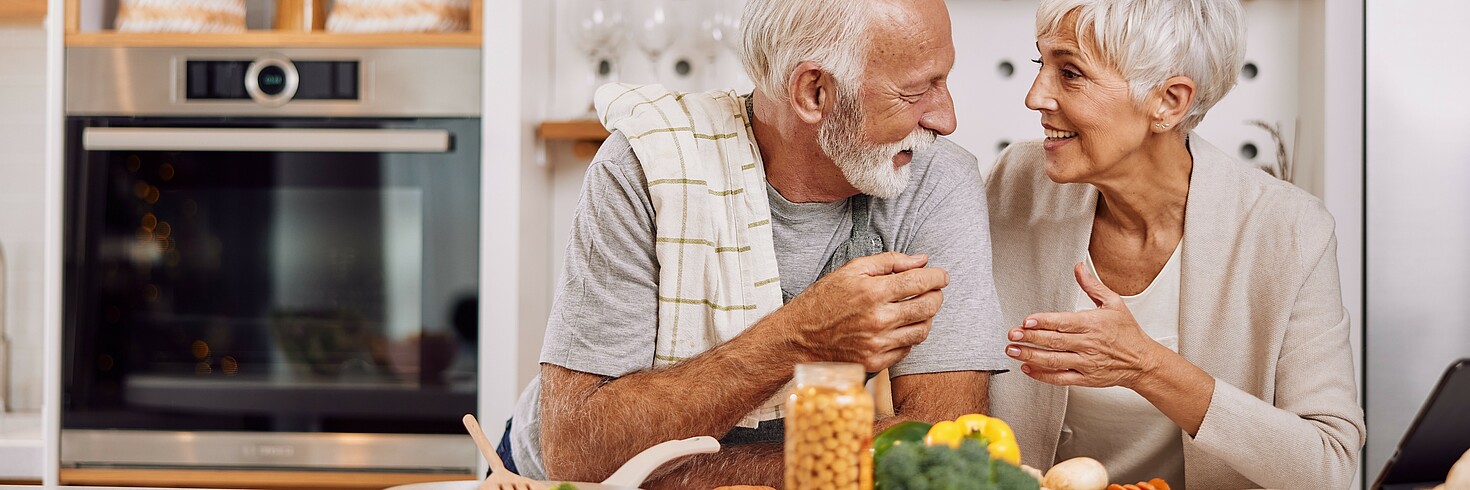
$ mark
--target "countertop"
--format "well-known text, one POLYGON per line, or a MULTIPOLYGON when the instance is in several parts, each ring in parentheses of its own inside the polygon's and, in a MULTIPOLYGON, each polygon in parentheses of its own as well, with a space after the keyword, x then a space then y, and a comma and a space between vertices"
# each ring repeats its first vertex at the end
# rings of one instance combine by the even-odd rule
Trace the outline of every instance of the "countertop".
MULTIPOLYGON (((48 486, 36 485, 32 486, 26 485, 19 486, 7 485, 0 485, 0 490, 59 490, 63 489, 68 490, 180 490, 178 489, 170 489, 139 487, 107 487, 85 486, 48 486)), ((191 490, 200 490, 198 489, 188 489, 191 490)))
POLYGON ((32 413, 0 413, 0 480, 40 480, 43 472, 43 441, 40 415, 32 413))

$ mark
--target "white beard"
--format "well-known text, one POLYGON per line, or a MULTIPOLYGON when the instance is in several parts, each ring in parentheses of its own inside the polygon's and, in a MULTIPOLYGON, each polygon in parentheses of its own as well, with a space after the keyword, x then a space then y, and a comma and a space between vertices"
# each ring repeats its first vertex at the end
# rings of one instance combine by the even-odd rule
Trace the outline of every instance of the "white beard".
POLYGON ((937 133, 924 128, 917 128, 905 138, 897 142, 872 145, 865 143, 862 132, 862 124, 865 117, 855 97, 839 97, 838 104, 830 118, 818 130, 818 142, 820 147, 837 165, 848 182, 861 193, 879 198, 890 199, 898 196, 907 188, 911 174, 909 164, 895 168, 893 158, 904 150, 910 150, 915 158, 937 140, 937 133))

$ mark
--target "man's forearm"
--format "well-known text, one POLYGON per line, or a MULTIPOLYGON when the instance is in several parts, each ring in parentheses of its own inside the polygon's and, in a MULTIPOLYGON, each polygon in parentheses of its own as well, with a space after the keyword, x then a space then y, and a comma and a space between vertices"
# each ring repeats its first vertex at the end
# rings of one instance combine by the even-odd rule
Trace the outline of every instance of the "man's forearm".
POLYGON ((781 488, 784 471, 783 444, 778 442, 726 446, 717 454, 695 456, 675 464, 672 469, 648 482, 644 486, 651 489, 705 489, 731 485, 760 485, 781 488))
POLYGON ((548 365, 543 368, 542 447, 548 473, 555 479, 598 481, 612 473, 620 465, 641 450, 664 441, 705 435, 719 438, 729 431, 743 416, 777 393, 789 380, 795 364, 806 360, 754 327, 746 333, 706 353, 666 369, 643 371, 608 381, 597 376, 548 365))

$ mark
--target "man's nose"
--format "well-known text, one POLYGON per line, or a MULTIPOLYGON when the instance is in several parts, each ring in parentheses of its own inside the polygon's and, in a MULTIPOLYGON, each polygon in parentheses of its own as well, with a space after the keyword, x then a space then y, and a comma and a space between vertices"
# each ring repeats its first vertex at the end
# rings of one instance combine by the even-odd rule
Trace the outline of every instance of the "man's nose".
POLYGON ((1057 108, 1056 100, 1050 95, 1050 90, 1043 78, 1039 72, 1027 94, 1024 101, 1027 108, 1038 111, 1055 111, 1057 108))
POLYGON ((942 135, 950 135, 956 130, 957 122, 952 98, 947 90, 937 90, 931 106, 920 119, 920 126, 942 135))

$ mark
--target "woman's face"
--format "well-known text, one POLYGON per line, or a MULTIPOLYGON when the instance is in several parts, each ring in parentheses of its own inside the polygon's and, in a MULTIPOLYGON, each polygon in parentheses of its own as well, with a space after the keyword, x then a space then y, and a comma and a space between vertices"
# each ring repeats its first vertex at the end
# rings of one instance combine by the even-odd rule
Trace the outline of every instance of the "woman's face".
MULTIPOLYGON (((1134 103, 1128 83, 1118 71, 1096 56, 1091 42, 1079 43, 1076 34, 1074 14, 1064 21, 1053 33, 1037 38, 1040 70, 1026 98, 1027 107, 1040 112, 1045 133, 1046 171, 1050 179, 1059 183, 1094 182, 1120 170, 1121 164, 1137 154, 1151 131, 1152 115, 1134 103)), ((1153 106, 1157 106, 1157 98, 1150 98, 1153 106)))

